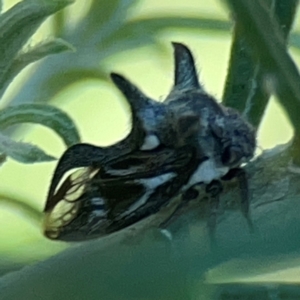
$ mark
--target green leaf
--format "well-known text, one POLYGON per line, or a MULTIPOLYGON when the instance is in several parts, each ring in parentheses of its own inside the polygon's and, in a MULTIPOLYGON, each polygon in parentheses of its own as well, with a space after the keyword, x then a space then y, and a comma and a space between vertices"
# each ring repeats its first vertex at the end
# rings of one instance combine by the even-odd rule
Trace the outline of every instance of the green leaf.
POLYGON ((3 153, 1 153, 0 156, 0 166, 2 166, 2 165, 6 160, 7 156, 3 153))
POLYGON ((61 10, 55 14, 54 15, 52 19, 53 23, 53 34, 56 36, 62 36, 65 28, 66 22, 66 10, 61 10))
POLYGON ((12 197, 8 195, 0 194, 0 205, 4 204, 6 206, 10 207, 15 211, 17 211, 32 221, 34 221, 35 225, 40 226, 42 219, 42 213, 29 203, 31 202, 26 199, 19 199, 12 197))
POLYGON ((248 99, 252 97, 257 87, 256 77, 258 72, 259 67, 257 61, 253 60, 250 51, 245 38, 238 23, 236 22, 233 34, 233 39, 232 43, 229 63, 229 67, 225 83, 225 87, 223 95, 223 99, 222 103, 227 106, 237 109, 239 112, 243 113, 245 109, 248 99))
MULTIPOLYGON (((70 84, 89 78, 107 79, 107 69, 105 64, 105 60, 113 56, 135 48, 158 42, 155 38, 160 31, 171 28, 193 30, 199 34, 209 32, 209 34, 229 34, 233 24, 225 20, 215 19, 200 16, 196 18, 182 16, 167 16, 132 20, 126 23, 120 19, 121 24, 115 25, 107 28, 107 30, 103 27, 101 30, 94 24, 97 28, 91 35, 85 24, 90 22, 91 18, 85 18, 65 34, 65 38, 73 44, 77 49, 76 53, 60 55, 55 56, 41 62, 35 72, 12 101, 13 104, 28 103, 43 101, 48 101, 58 92, 70 84), (64 74, 60 71, 64 69, 64 74), (32 90, 34 86, 34 93, 32 90)), ((93 5, 93 13, 96 14, 104 0, 98 1, 94 0, 93 5)), ((106 1, 105 5, 113 5, 106 1)))
MULTIPOLYGON (((300 120, 299 116, 300 108, 300 78, 298 70, 295 64, 288 53, 285 43, 284 36, 278 24, 270 14, 262 1, 244 0, 237 1, 233 0, 226 0, 233 11, 237 21, 242 27, 243 32, 248 43, 252 50, 254 55, 260 60, 262 69, 268 81, 269 86, 275 90, 279 96, 279 100, 287 114, 294 128, 297 142, 300 136, 300 120)), ((299 145, 297 145, 297 159, 297 163, 300 162, 299 155, 299 145)))
POLYGON ((52 39, 54 40, 45 41, 22 53, 18 54, 4 74, 2 80, 2 88, 0 91, 0 97, 3 95, 7 87, 14 78, 16 76, 27 66, 32 63, 37 61, 47 56, 64 52, 69 51, 75 51, 74 47, 65 41, 61 39, 52 39))
POLYGON ((70 0, 45 0, 41 1, 37 0, 32 0, 30 1, 24 1, 17 4, 12 8, 0 16, 0 51, 1 55, 0 58, 0 87, 2 87, 2 78, 14 59, 16 55, 45 19, 45 18, 73 2, 70 0))
MULTIPOLYGON (((259 61, 253 59, 251 52, 251 47, 247 42, 239 22, 236 21, 233 41, 231 49, 231 55, 228 74, 227 76, 223 98, 223 103, 228 106, 233 107, 244 113, 247 118, 254 126, 258 127, 262 118, 269 99, 269 93, 264 87, 264 71, 261 69, 259 61)), ((295 14, 298 2, 298 0, 277 0, 274 4, 270 3, 273 1, 265 1, 266 5, 268 5, 270 14, 274 14, 278 22, 286 40, 291 29, 295 14)))
POLYGON ((299 0, 276 0, 275 2, 274 9, 274 13, 282 31, 285 38, 289 35, 293 25, 297 10, 299 2, 299 0))
MULTIPOLYGON (((11 104, 29 103, 43 101, 48 101, 57 93, 70 84, 89 78, 102 80, 107 78, 107 69, 105 64, 105 60, 113 56, 134 48, 157 43, 154 36, 161 31, 170 28, 178 28, 193 29, 198 32, 207 31, 211 33, 218 32, 217 27, 222 32, 229 33, 229 29, 233 26, 229 22, 220 20, 213 20, 208 18, 172 17, 158 17, 153 19, 145 19, 133 20, 124 24, 117 26, 118 31, 113 31, 111 27, 101 35, 101 43, 97 44, 99 36, 97 32, 91 36, 84 29, 83 23, 79 23, 66 37, 77 49, 76 53, 60 55, 55 56, 40 63, 36 71, 13 100, 11 104), (34 86, 34 92, 31 90, 34 86), (64 70, 63 74, 60 70, 64 70)), ((87 18, 84 22, 90 22, 87 18)))
POLYGON ((80 142, 80 138, 76 126, 70 117, 65 113, 59 109, 49 105, 39 104, 21 104, 23 105, 11 106, 6 108, 1 111, 0 118, 0 129, 4 129, 12 125, 23 123, 34 123, 43 125, 50 128, 58 134, 63 140, 67 147, 69 147, 80 142))
POLYGON ((108 74, 103 71, 103 73, 100 68, 98 69, 83 69, 85 68, 79 69, 80 68, 72 70, 72 69, 67 70, 63 73, 59 73, 55 75, 50 77, 47 82, 43 85, 43 91, 47 94, 51 96, 55 95, 56 94, 64 88, 79 81, 84 80, 90 79, 107 80, 108 78, 108 74))
POLYGON ((39 60, 49 55, 56 54, 68 51, 75 51, 75 48, 70 44, 62 39, 53 39, 48 41, 44 41, 25 52, 19 54, 16 58, 14 62, 15 66, 20 65, 23 67, 31 63, 39 60))
POLYGON ((86 16, 78 27, 79 36, 81 36, 88 44, 94 43, 98 43, 110 35, 118 29, 123 26, 125 18, 127 17, 128 9, 134 5, 138 0, 94 0, 86 16))
MULTIPOLYGON (((269 102, 269 93, 263 88, 264 84, 264 74, 263 70, 258 70, 256 78, 256 83, 257 87, 252 95, 252 100, 250 97, 246 107, 245 113, 249 121, 254 125, 258 127, 264 115, 267 106, 269 102)), ((275 2, 272 6, 273 15, 278 22, 284 38, 286 44, 290 32, 292 28, 293 21, 294 21, 299 1, 297 0, 272 0, 275 2)))
POLYGON ((0 151, 6 155, 9 156, 15 160, 16 160, 23 163, 28 163, 45 162, 55 160, 55 158, 45 153, 39 148, 33 145, 27 143, 19 142, 14 141, 8 137, 0 133, 0 151))
POLYGON ((139 46, 143 46, 155 42, 154 35, 161 31, 172 28, 176 28, 201 31, 208 31, 211 33, 228 32, 232 26, 232 24, 226 21, 201 17, 196 18, 190 17, 178 17, 166 16, 164 17, 160 17, 144 19, 139 19, 127 22, 117 31, 105 39, 98 45, 100 51, 105 51, 111 55, 118 52, 126 46, 132 48, 139 46))
POLYGON ((293 32, 290 36, 289 41, 290 45, 294 47, 298 50, 300 50, 300 33, 298 32, 293 32))

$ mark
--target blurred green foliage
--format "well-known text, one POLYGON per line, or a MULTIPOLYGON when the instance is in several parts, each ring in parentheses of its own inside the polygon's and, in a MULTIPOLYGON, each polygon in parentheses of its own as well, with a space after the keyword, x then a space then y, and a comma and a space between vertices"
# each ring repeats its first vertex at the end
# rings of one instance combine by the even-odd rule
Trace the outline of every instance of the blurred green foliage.
MULTIPOLYGON (((248 29, 245 34, 245 25, 241 20, 237 20, 235 26, 233 36, 233 41, 231 51, 231 58, 229 64, 229 70, 223 96, 223 103, 228 106, 234 107, 244 113, 245 117, 255 126, 258 127, 265 112, 270 94, 265 87, 266 69, 260 65, 262 64, 257 57, 253 57, 252 40, 247 38, 248 29)), ((278 34, 282 35, 285 40, 288 38, 296 12, 298 4, 298 0, 283 1, 283 0, 265 1, 266 9, 278 23, 280 27, 278 34)))
MULTIPOLYGON (((64 1, 50 1, 24 1, 17 4, 9 10, 0 15, 0 97, 3 95, 6 89, 20 71, 29 64, 50 55, 60 53, 72 49, 67 43, 57 39, 40 44, 22 52, 23 47, 47 17, 53 14, 72 2, 68 0, 64 1)), ((76 128, 71 119, 58 110, 46 105, 37 107, 37 106, 28 105, 26 106, 17 106, 6 108, 1 111, 1 117, 0 126, 2 130, 6 127, 12 125, 26 122, 41 123, 51 128, 59 134, 66 140, 66 144, 70 146, 69 135, 74 136, 73 143, 79 142, 79 137, 76 128), (58 123, 57 119, 62 119, 58 123)), ((54 158, 45 154, 42 150, 35 146, 20 142, 16 142, 1 133, 0 136, 0 152, 17 160, 24 163, 32 163, 52 160, 54 158)))

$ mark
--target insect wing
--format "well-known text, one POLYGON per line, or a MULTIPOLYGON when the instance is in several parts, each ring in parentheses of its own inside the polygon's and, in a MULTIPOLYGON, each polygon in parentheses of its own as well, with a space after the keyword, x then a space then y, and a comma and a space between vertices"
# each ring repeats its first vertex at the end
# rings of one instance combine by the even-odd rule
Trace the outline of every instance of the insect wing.
POLYGON ((197 166, 196 159, 196 154, 193 148, 189 147, 184 147, 177 149, 171 149, 165 148, 149 152, 139 152, 133 153, 120 161, 116 161, 106 167, 106 173, 103 175, 109 177, 103 181, 109 185, 116 180, 130 180, 136 184, 143 187, 143 194, 139 197, 135 197, 134 201, 125 207, 120 211, 117 210, 122 201, 117 201, 112 209, 117 211, 107 229, 107 232, 113 232, 133 224, 151 215, 156 213, 164 206, 168 204, 173 197, 180 193, 181 189, 187 182, 197 166), (111 174, 117 174, 126 169, 126 176, 114 178, 110 178, 111 174), (120 168, 121 166, 126 165, 129 161, 133 162, 130 169, 120 168), (140 164, 136 163, 136 158, 140 159, 140 164), (117 169, 116 166, 120 167, 117 169))
POLYGON ((88 183, 95 174, 96 171, 91 168, 84 168, 74 172, 65 179, 57 189, 51 198, 47 200, 56 203, 56 205, 47 210, 44 221, 44 233, 48 238, 54 239, 58 237, 59 235, 60 228, 65 226, 71 222, 77 215, 79 211, 82 204, 79 199, 84 192, 88 183))
POLYGON ((170 172, 178 172, 188 164, 192 158, 193 154, 193 150, 189 147, 183 147, 179 149, 162 148, 150 151, 136 151, 113 160, 106 164, 100 171, 101 178, 108 184, 111 179, 112 183, 115 180, 119 181, 133 179, 139 179, 156 176, 170 172))
POLYGON ((158 211, 180 188, 184 177, 188 177, 187 173, 180 175, 181 171, 187 169, 193 158, 193 152, 189 149, 172 150, 168 149, 158 149, 160 150, 146 152, 140 151, 128 154, 108 163, 96 171, 88 170, 77 177, 73 173, 71 178, 67 178, 54 195, 61 199, 51 212, 46 219, 46 227, 45 234, 50 238, 65 240, 85 240, 101 236, 124 228, 158 211))

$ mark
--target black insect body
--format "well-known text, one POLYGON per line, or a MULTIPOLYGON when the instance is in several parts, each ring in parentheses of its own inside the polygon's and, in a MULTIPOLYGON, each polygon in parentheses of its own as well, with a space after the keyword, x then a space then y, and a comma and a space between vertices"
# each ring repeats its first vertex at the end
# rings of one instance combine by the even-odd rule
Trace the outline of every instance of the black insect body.
MULTIPOLYGON (((127 99, 132 111, 132 130, 128 137, 115 145, 105 148, 84 144, 78 144, 68 149, 61 158, 53 176, 45 208, 45 233, 49 238, 67 240, 83 240, 98 237, 125 228, 158 211, 177 195, 182 194, 182 201, 175 215, 194 197, 185 197, 185 195, 193 195, 193 188, 200 184, 207 185, 207 192, 217 204, 219 195, 212 187, 222 179, 229 179, 232 174, 238 174, 242 193, 242 211, 249 221, 248 212, 249 208, 246 177, 242 171, 234 171, 253 157, 256 145, 255 130, 233 109, 224 107, 204 91, 198 80, 193 58, 187 47, 181 44, 173 43, 175 56, 175 84, 164 102, 158 102, 146 96, 135 86, 120 75, 112 74, 112 79, 127 99), (75 168, 84 168, 76 172, 62 180, 66 173, 75 168)), ((212 232, 216 222, 210 219, 209 224, 212 232)))

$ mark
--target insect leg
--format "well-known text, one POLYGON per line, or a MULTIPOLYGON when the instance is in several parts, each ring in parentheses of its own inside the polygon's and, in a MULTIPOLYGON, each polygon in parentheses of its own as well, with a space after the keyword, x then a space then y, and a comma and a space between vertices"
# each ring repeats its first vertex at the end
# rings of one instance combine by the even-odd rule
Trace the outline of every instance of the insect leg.
POLYGON ((164 229, 166 228, 172 223, 181 215, 183 214, 190 202, 191 201, 197 200, 201 197, 200 192, 201 194, 201 187, 203 190, 203 183, 197 183, 182 193, 180 202, 176 208, 170 216, 160 224, 160 228, 164 229))
POLYGON ((171 225, 182 213, 184 211, 184 207, 185 207, 187 203, 185 202, 181 202, 172 213, 173 214, 169 215, 167 219, 162 222, 159 226, 160 228, 164 230, 165 229, 171 225))
POLYGON ((224 181, 233 180, 237 180, 238 186, 240 193, 241 203, 240 201, 241 207, 241 211, 247 222, 250 232, 254 231, 253 223, 250 214, 250 203, 249 198, 250 200, 248 183, 247 174, 245 170, 241 168, 237 168, 230 170, 228 174, 227 174, 222 178, 224 181))
POLYGON ((220 195, 223 189, 222 183, 218 180, 214 180, 206 186, 206 192, 208 196, 209 200, 209 214, 207 222, 210 240, 212 245, 216 244, 215 243, 215 235, 217 219, 218 211, 219 207, 220 195))

